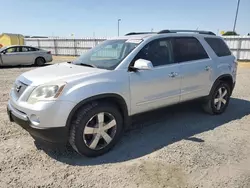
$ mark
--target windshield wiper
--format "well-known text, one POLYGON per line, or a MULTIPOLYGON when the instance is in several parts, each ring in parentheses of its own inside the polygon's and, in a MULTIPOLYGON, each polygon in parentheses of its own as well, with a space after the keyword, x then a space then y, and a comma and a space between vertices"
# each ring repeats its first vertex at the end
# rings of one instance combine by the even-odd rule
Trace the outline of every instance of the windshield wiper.
POLYGON ((80 65, 94 68, 97 68, 95 65, 91 64, 90 64, 81 63, 77 65, 80 65))

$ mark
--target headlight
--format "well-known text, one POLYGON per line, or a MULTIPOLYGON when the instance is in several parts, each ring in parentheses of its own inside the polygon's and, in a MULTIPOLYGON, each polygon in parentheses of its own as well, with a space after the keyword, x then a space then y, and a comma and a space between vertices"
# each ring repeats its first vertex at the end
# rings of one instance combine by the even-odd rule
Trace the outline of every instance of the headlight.
POLYGON ((31 94, 28 99, 28 103, 33 104, 39 101, 44 100, 52 100, 58 98, 62 91, 65 86, 65 84, 60 84, 62 85, 45 85, 39 86, 33 90, 31 94))

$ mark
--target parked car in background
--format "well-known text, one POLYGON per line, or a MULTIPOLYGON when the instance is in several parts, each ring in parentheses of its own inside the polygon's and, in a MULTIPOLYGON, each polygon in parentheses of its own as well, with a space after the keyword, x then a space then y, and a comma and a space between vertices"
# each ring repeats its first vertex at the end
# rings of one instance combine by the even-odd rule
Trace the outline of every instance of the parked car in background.
POLYGON ((23 127, 35 138, 55 143, 65 144, 69 142, 74 149, 81 154, 92 157, 103 154, 110 150, 118 141, 134 115, 190 100, 199 99, 205 111, 210 114, 219 115, 225 111, 229 103, 236 81, 237 62, 222 38, 211 32, 202 31, 164 30, 157 33, 130 33, 125 36, 107 40, 85 53, 73 62, 55 64, 30 71, 24 73, 17 78, 11 90, 7 110, 10 119, 23 127))
POLYGON ((0 66, 7 66, 26 65, 30 65, 34 64, 38 66, 42 66, 43 65, 47 62, 51 62, 52 60, 52 56, 50 51, 48 51, 41 49, 29 46, 17 45, 12 45, 14 46, 9 46, 1 48, 0 49, 0 66))

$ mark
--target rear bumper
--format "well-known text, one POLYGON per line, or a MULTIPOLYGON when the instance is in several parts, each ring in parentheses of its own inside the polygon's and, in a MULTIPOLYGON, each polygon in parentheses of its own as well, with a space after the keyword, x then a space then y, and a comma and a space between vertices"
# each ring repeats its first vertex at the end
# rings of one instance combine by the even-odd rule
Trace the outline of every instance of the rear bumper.
POLYGON ((32 126, 31 127, 31 123, 28 118, 26 119, 23 117, 19 116, 16 112, 12 111, 10 106, 8 104, 7 111, 8 115, 11 122, 15 122, 28 132, 29 132, 32 137, 36 139, 41 139, 39 140, 45 141, 50 143, 61 144, 66 144, 68 141, 68 128, 66 127, 47 128, 40 129, 32 126))

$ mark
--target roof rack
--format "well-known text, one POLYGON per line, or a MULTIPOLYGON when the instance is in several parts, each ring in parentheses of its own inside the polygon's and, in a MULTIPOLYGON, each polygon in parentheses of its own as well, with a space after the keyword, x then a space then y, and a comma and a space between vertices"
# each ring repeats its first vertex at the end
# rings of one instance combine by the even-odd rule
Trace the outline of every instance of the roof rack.
POLYGON ((156 32, 130 32, 132 33, 128 33, 124 36, 132 35, 136 35, 145 34, 154 34, 156 32))
POLYGON ((210 31, 206 31, 194 30, 163 30, 157 33, 157 34, 172 33, 187 32, 191 32, 200 34, 215 35, 216 35, 216 34, 210 31))
POLYGON ((183 32, 188 33, 188 32, 201 34, 212 35, 216 35, 216 34, 210 31, 193 30, 192 30, 162 30, 156 33, 157 32, 134 32, 128 33, 124 36, 134 35, 147 34, 159 34, 174 33, 179 33, 183 32))

